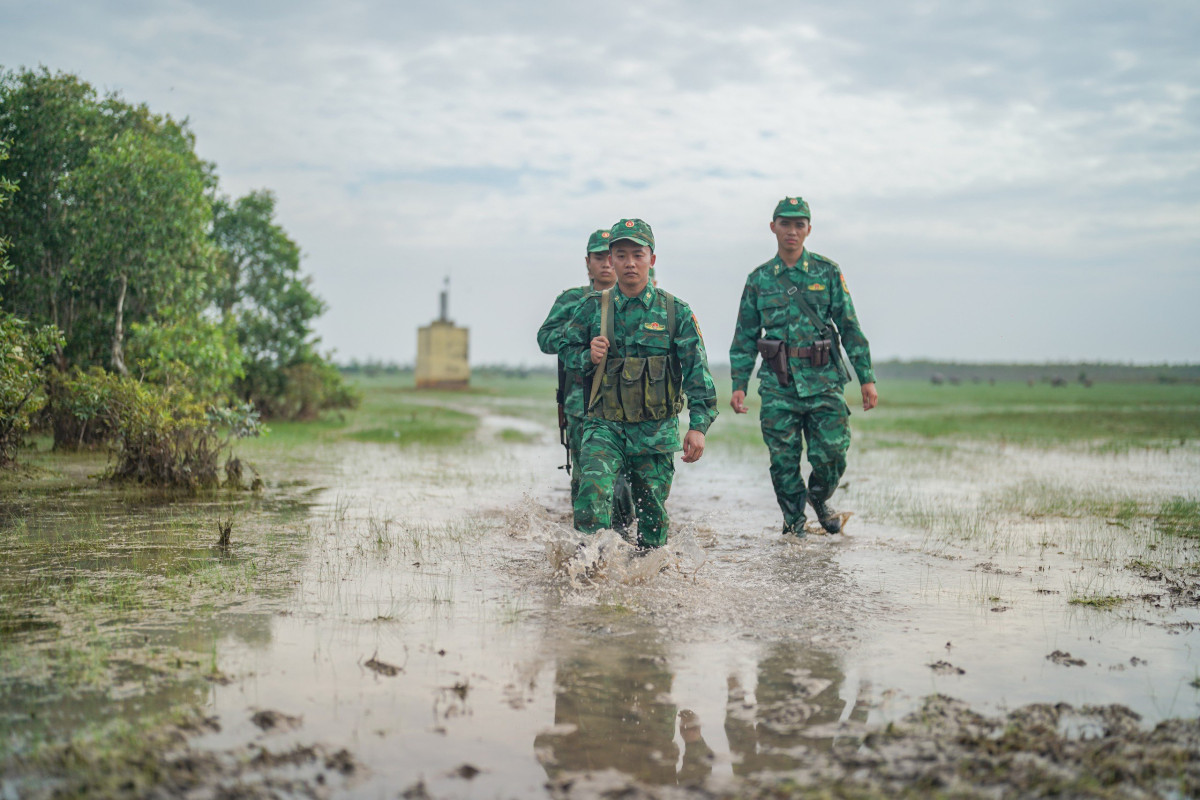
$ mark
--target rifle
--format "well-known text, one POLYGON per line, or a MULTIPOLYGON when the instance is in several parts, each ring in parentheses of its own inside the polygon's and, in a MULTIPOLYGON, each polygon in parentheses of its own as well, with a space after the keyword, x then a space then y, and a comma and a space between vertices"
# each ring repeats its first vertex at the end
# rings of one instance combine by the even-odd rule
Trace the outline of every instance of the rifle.
POLYGON ((572 467, 571 461, 570 444, 568 438, 568 421, 565 409, 565 402, 567 390, 566 383, 566 373, 564 364, 560 356, 557 362, 557 386, 556 397, 558 416, 558 423, 560 435, 560 442, 566 450, 566 462, 558 468, 565 470, 570 476, 572 467))

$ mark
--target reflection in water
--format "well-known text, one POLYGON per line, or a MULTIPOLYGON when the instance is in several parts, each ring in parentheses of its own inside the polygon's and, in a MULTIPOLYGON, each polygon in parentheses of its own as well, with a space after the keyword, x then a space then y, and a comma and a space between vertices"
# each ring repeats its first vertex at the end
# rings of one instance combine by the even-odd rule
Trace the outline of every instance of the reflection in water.
POLYGON ((678 711, 671 697, 673 677, 660 642, 654 636, 607 637, 587 642, 584 648, 558 660, 554 728, 535 737, 534 748, 539 761, 551 779, 568 772, 614 769, 652 784, 697 783, 712 772, 713 753, 702 737, 698 717, 689 710, 678 711), (684 748, 682 761, 674 733, 677 719, 684 748))
MULTIPOLYGON (((794 769, 802 764, 804 753, 811 749, 830 750, 834 742, 832 732, 817 728, 841 721, 846 705, 839 688, 845 679, 835 656, 792 642, 780 642, 773 644, 758 665, 757 686, 752 694, 745 689, 736 675, 728 677, 725 729, 731 752, 735 774, 742 775, 768 770, 794 769)), ((849 720, 866 722, 868 710, 866 698, 860 695, 849 713, 849 720)))

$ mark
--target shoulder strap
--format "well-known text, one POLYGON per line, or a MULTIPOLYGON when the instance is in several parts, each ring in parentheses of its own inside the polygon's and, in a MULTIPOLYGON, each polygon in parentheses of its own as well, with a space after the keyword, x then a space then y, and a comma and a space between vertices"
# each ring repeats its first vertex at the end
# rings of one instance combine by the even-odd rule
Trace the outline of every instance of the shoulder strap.
MULTIPOLYGON (((610 311, 611 301, 611 288, 603 290, 600 300, 601 306, 601 318, 600 329, 601 335, 608 339, 611 349, 613 340, 611 328, 612 324, 610 311)), ((587 410, 590 410, 595 401, 599 391, 606 365, 607 357, 607 352, 594 371, 590 395, 587 405, 587 410)))
POLYGON ((798 287, 785 272, 780 272, 779 278, 786 288, 787 295, 796 301, 797 305, 824 336, 829 332, 830 325, 821 319, 817 313, 808 302, 798 287))
POLYGON ((611 344, 613 340, 613 335, 611 313, 611 308, 612 302, 611 297, 612 287, 602 291, 601 302, 601 323, 600 327, 601 335, 607 338, 611 344))
POLYGON ((786 287, 786 293, 797 302, 798 307, 814 324, 824 337, 831 339, 833 346, 832 356, 839 372, 848 377, 848 371, 842 361, 841 352, 840 334, 835 325, 830 322, 823 321, 807 301, 803 294, 786 273, 781 272, 779 276, 781 281, 786 287))
POLYGON ((663 290, 657 290, 664 295, 666 305, 668 328, 669 335, 673 343, 676 332, 676 312, 675 299, 673 295, 663 290))

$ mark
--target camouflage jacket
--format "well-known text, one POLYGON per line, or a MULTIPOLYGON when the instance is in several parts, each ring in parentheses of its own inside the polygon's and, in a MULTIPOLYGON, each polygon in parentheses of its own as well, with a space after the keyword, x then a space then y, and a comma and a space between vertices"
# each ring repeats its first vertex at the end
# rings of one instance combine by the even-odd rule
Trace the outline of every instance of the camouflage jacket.
MULTIPOLYGON (((639 295, 628 299, 614 286, 610 311, 614 342, 610 344, 609 357, 646 356, 673 354, 679 362, 683 393, 687 398, 690 429, 705 433, 718 414, 715 386, 709 370, 705 348, 694 314, 684 301, 675 298, 676 331, 673 343, 669 334, 666 304, 661 292, 650 284, 639 295)), ((601 333, 601 292, 591 292, 577 307, 567 326, 559 351, 568 369, 580 372, 586 376, 585 395, 590 393, 590 384, 595 368, 590 359, 590 341, 601 333)), ((590 416, 589 422, 620 427, 630 446, 629 453, 667 453, 681 449, 677 418, 630 423, 614 422, 590 416)))
MULTIPOLYGON (((578 304, 592 291, 590 285, 567 289, 558 295, 546 319, 538 330, 537 341, 542 353, 557 354, 566 326, 578 304)), ((569 368, 566 371, 566 394, 564 400, 564 410, 572 416, 581 417, 586 414, 585 375, 569 368)))
MULTIPOLYGON (((761 338, 784 340, 789 347, 804 348, 821 338, 818 329, 788 294, 782 275, 787 275, 823 321, 834 323, 841 334, 842 343, 861 384, 875 382, 868 342, 859 325, 849 291, 838 265, 830 259, 805 249, 795 267, 787 267, 778 255, 751 272, 745 284, 730 352, 733 391, 746 391, 758 354, 756 342, 761 338)), ((819 368, 812 367, 807 359, 791 358, 789 363, 799 396, 813 396, 835 388, 839 393, 847 381, 833 360, 819 368)), ((764 367, 759 371, 762 388, 778 388, 778 381, 773 371, 764 367)))

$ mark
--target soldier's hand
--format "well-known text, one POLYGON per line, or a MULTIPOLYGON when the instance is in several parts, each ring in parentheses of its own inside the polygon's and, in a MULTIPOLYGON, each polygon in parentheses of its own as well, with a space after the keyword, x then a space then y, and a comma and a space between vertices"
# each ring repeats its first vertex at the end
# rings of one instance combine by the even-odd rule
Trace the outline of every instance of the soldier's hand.
POLYGON ((736 414, 744 414, 748 412, 748 408, 745 404, 745 399, 746 395, 745 391, 739 390, 733 392, 730 405, 736 414))
POLYGON ((863 407, 864 411, 868 411, 877 406, 878 400, 878 394, 874 382, 861 385, 861 390, 863 402, 863 407))
POLYGON ((686 463, 692 463, 698 461, 703 454, 705 447, 705 435, 697 430, 689 430, 685 436, 683 443, 684 453, 682 460, 686 463))
POLYGON ((609 343, 606 337, 599 336, 591 339, 590 352, 590 358, 592 363, 598 365, 605 355, 609 347, 609 343))

